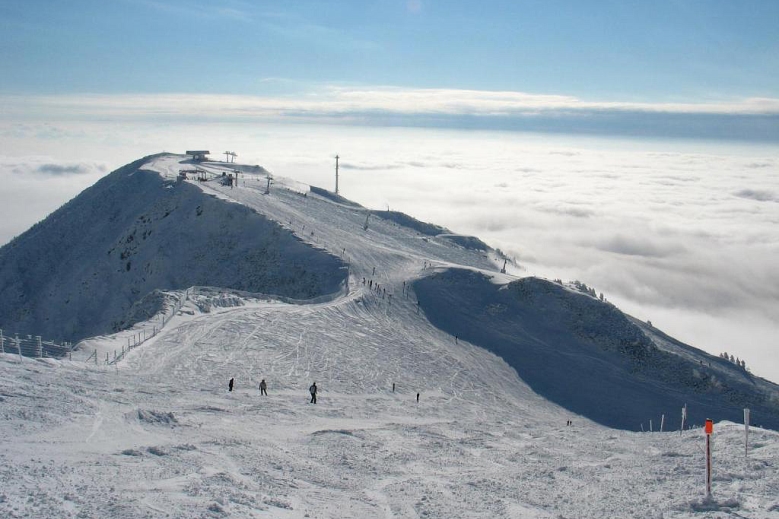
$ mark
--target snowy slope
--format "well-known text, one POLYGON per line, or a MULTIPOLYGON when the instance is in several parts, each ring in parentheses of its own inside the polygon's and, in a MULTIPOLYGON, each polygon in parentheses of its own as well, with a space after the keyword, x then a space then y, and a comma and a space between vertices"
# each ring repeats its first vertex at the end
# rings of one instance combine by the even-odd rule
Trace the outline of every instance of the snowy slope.
MULTIPOLYGON (((462 270, 489 275, 493 287, 517 280, 496 272, 493 252, 407 226, 392 218, 367 217, 367 209, 312 192, 293 182, 278 178, 265 196, 266 177, 245 170, 234 189, 214 183, 185 183, 228 206, 243 207, 292 234, 302 243, 324 252, 321 262, 337 256, 349 265, 348 289, 338 297, 301 304, 270 296, 193 290, 180 310, 159 333, 116 364, 24 359, 8 354, 0 355, 0 517, 442 517, 582 518, 597 517, 779 517, 779 436, 773 431, 752 429, 749 457, 745 460, 742 427, 726 422, 716 424, 714 500, 703 500, 702 431, 639 433, 605 428, 540 396, 504 360, 479 345, 463 340, 432 324, 431 300, 436 291, 425 283, 462 270), (319 404, 308 404, 307 386, 315 380, 320 389, 319 404), (256 386, 261 378, 269 382, 269 396, 261 398, 256 386), (227 393, 227 380, 234 376, 237 390, 227 393)), ((149 159, 141 168, 172 179, 181 167, 181 157, 166 155, 149 159)), ((133 330, 88 340, 83 350, 109 351, 124 343, 133 330)), ((233 167, 213 163, 202 166, 218 174, 233 167)), ((456 315, 455 302, 441 309, 456 315)))
POLYGON ((691 423, 702 423, 707 417, 739 421, 745 407, 750 408, 764 426, 779 430, 779 386, 751 375, 736 365, 682 344, 626 316, 611 304, 552 282, 534 278, 524 278, 505 285, 496 285, 488 276, 468 270, 450 269, 418 280, 413 287, 419 294, 421 306, 432 323, 451 334, 486 348, 504 358, 534 391, 572 411, 611 427, 638 430, 650 418, 666 414, 669 427, 677 429, 682 425, 679 410, 687 404, 691 423))
POLYGON ((132 323, 131 306, 155 289, 182 289, 195 285, 212 285, 256 292, 265 292, 303 299, 338 292, 346 276, 345 266, 340 259, 310 248, 277 224, 242 206, 225 204, 190 184, 163 178, 156 172, 143 169, 149 159, 142 159, 110 174, 44 220, 0 250, 0 328, 8 333, 32 334, 51 339, 75 342, 85 337, 114 331, 132 323))

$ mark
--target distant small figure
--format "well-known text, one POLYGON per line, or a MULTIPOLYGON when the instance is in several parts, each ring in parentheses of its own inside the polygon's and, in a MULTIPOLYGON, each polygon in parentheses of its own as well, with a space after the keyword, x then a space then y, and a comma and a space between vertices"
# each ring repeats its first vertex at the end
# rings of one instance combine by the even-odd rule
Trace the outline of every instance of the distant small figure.
POLYGON ((395 383, 393 383, 392 386, 392 391, 394 394, 395 390, 395 383))
POLYGON ((375 275, 375 269, 376 271, 375 265, 373 268, 372 275, 375 275))
POLYGON ((418 404, 420 396, 420 395, 419 391, 416 395, 416 400, 418 404))
POLYGON ((458 337, 459 336, 455 335, 455 341, 457 345, 458 343, 458 337))
POLYGON ((315 382, 310 386, 309 390, 311 395, 311 399, 310 403, 316 404, 317 402, 317 397, 316 399, 317 391, 317 387, 315 382))
POLYGON ((229 389, 229 392, 232 392, 234 387, 234 378, 231 378, 228 385, 229 389))
POLYGON ((267 386, 266 382, 263 378, 259 384, 259 388, 261 392, 261 396, 263 395, 267 396, 267 391, 266 393, 267 386))
POLYGON ((363 277, 362 284, 365 285, 366 283, 366 279, 367 278, 363 277))
POLYGON ((372 288, 373 281, 371 280, 373 279, 369 280, 369 288, 372 288))

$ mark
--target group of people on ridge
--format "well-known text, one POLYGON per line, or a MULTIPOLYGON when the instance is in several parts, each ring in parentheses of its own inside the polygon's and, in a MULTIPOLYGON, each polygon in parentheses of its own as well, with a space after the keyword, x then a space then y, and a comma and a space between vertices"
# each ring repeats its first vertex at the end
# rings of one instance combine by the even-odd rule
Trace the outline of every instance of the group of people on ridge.
MULTIPOLYGON (((309 388, 309 392, 311 396, 310 403, 317 404, 317 393, 318 389, 315 381, 309 388)), ((267 396, 267 384, 264 378, 259 384, 259 388, 261 395, 267 396)), ((234 377, 229 380, 228 387, 229 392, 233 392, 235 381, 234 377)), ((419 398, 420 394, 418 392, 416 396, 416 401, 419 402, 419 398)), ((395 383, 393 383, 392 388, 392 392, 395 393, 395 383)))
MULTIPOLYGON (((317 396, 317 390, 316 381, 309 387, 309 391, 311 395, 310 403, 317 404, 316 394, 317 396)), ((267 396, 267 384, 264 378, 259 382, 259 389, 261 395, 267 396)), ((229 381, 228 386, 228 391, 232 392, 234 388, 235 380, 233 376, 229 381)), ((393 391, 394 389, 394 383, 393 385, 393 391)))

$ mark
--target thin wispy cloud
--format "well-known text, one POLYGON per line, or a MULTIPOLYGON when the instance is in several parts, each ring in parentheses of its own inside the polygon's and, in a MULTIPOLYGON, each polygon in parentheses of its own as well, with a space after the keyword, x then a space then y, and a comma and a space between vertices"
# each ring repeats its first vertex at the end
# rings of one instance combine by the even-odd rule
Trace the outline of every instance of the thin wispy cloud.
POLYGON ((11 175, 21 179, 53 177, 68 177, 84 175, 101 175, 107 172, 108 168, 105 164, 94 162, 51 162, 51 158, 43 157, 24 157, 23 159, 0 156, 0 178, 5 178, 7 182, 11 175))
MULTIPOLYGON (((210 94, 97 94, 42 96, 1 96, 0 101, 4 108, 18 115, 52 110, 61 115, 101 116, 106 115, 136 117, 140 115, 205 116, 260 118, 293 115, 323 116, 377 113, 431 115, 509 116, 514 115, 573 114, 635 112, 681 114, 740 115, 779 115, 779 99, 767 98, 752 98, 721 102, 697 103, 651 103, 587 101, 571 96, 530 94, 519 92, 498 92, 463 90, 384 88, 362 89, 339 87, 327 87, 323 89, 294 97, 286 96, 270 97, 210 94)), ((281 81, 281 78, 268 78, 267 81, 281 81)))
MULTIPOLYGON (((42 174, 56 176, 77 175, 93 173, 95 168, 82 164, 73 164, 69 165, 55 164, 44 164, 37 167, 37 172, 42 174)), ((101 167, 97 170, 105 173, 105 168, 101 167)))
POLYGON ((225 18, 234 21, 242 21, 247 22, 252 21, 253 18, 249 10, 250 5, 242 2, 234 2, 230 5, 226 5, 218 6, 183 0, 175 1, 145 0, 125 0, 141 7, 147 8, 162 14, 195 19, 203 21, 212 20, 215 18, 225 18))
MULTIPOLYGON (((779 98, 752 98, 721 102, 695 103, 649 103, 588 101, 571 96, 447 89, 367 88, 328 86, 291 95, 254 96, 207 94, 96 94, 43 96, 0 96, 0 111, 9 119, 92 119, 109 117, 117 119, 144 120, 317 122, 361 125, 516 130, 542 132, 700 138, 730 138, 740 140, 779 141, 779 98)), ((280 81, 275 77, 269 84, 280 81)))
POLYGON ((763 202, 779 202, 779 196, 775 193, 770 191, 764 190, 743 189, 733 194, 738 197, 750 199, 763 202))

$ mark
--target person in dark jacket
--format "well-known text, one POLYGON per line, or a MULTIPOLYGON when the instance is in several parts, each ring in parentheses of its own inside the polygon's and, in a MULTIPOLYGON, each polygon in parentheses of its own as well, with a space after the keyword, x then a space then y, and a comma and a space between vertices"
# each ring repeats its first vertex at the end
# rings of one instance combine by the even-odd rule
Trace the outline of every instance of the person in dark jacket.
POLYGON ((311 399, 310 403, 316 404, 317 402, 317 397, 316 399, 317 391, 317 387, 315 382, 310 386, 309 390, 311 395, 311 399))
POLYGON ((259 388, 261 392, 261 395, 263 395, 267 396, 267 391, 266 393, 267 385, 265 379, 262 379, 259 385, 259 388))
POLYGON ((234 387, 234 378, 231 378, 228 385, 229 389, 229 392, 232 392, 234 387))

